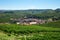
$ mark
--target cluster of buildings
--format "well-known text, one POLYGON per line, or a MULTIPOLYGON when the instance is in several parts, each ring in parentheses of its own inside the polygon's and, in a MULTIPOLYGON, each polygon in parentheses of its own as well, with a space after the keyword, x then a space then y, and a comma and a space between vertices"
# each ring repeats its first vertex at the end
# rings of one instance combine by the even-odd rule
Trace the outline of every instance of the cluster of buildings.
POLYGON ((14 19, 15 23, 18 24, 27 25, 38 24, 42 24, 46 23, 46 20, 38 19, 32 18, 28 18, 20 19, 22 18, 18 19, 14 19))

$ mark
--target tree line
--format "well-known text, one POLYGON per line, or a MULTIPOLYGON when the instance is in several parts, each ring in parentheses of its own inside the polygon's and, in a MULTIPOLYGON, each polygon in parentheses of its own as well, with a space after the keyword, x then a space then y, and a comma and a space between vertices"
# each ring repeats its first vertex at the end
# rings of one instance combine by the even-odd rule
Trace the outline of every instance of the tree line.
POLYGON ((35 18, 42 19, 46 19, 53 18, 60 19, 60 9, 59 8, 55 10, 51 9, 35 9, 23 10, 0 10, 0 23, 3 22, 9 22, 10 20, 10 18, 17 18, 15 19, 27 17, 28 18, 35 18))

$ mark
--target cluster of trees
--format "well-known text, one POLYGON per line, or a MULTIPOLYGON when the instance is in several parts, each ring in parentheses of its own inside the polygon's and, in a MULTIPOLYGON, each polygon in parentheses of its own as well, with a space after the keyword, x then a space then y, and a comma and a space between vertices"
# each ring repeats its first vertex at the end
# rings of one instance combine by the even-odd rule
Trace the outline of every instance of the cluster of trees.
POLYGON ((55 18, 60 19, 60 9, 59 8, 55 10, 49 9, 36 9, 24 10, 0 10, 0 22, 9 22, 10 20, 10 18, 25 18, 23 17, 32 18, 45 19, 51 18, 55 18))

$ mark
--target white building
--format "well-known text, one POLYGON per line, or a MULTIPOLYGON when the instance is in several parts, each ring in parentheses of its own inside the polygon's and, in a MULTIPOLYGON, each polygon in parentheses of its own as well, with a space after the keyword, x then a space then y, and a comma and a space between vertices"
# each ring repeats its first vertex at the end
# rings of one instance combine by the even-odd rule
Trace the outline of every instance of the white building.
POLYGON ((37 22, 30 22, 30 24, 37 24, 37 22))

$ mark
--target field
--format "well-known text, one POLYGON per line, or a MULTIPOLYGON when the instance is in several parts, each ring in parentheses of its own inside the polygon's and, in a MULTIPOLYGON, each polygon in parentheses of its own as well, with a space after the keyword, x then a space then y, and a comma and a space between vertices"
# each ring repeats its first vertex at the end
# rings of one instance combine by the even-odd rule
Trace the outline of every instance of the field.
POLYGON ((10 24, 0 24, 0 40, 60 40, 60 21, 56 22, 54 22, 46 24, 34 25, 24 25, 10 24))

